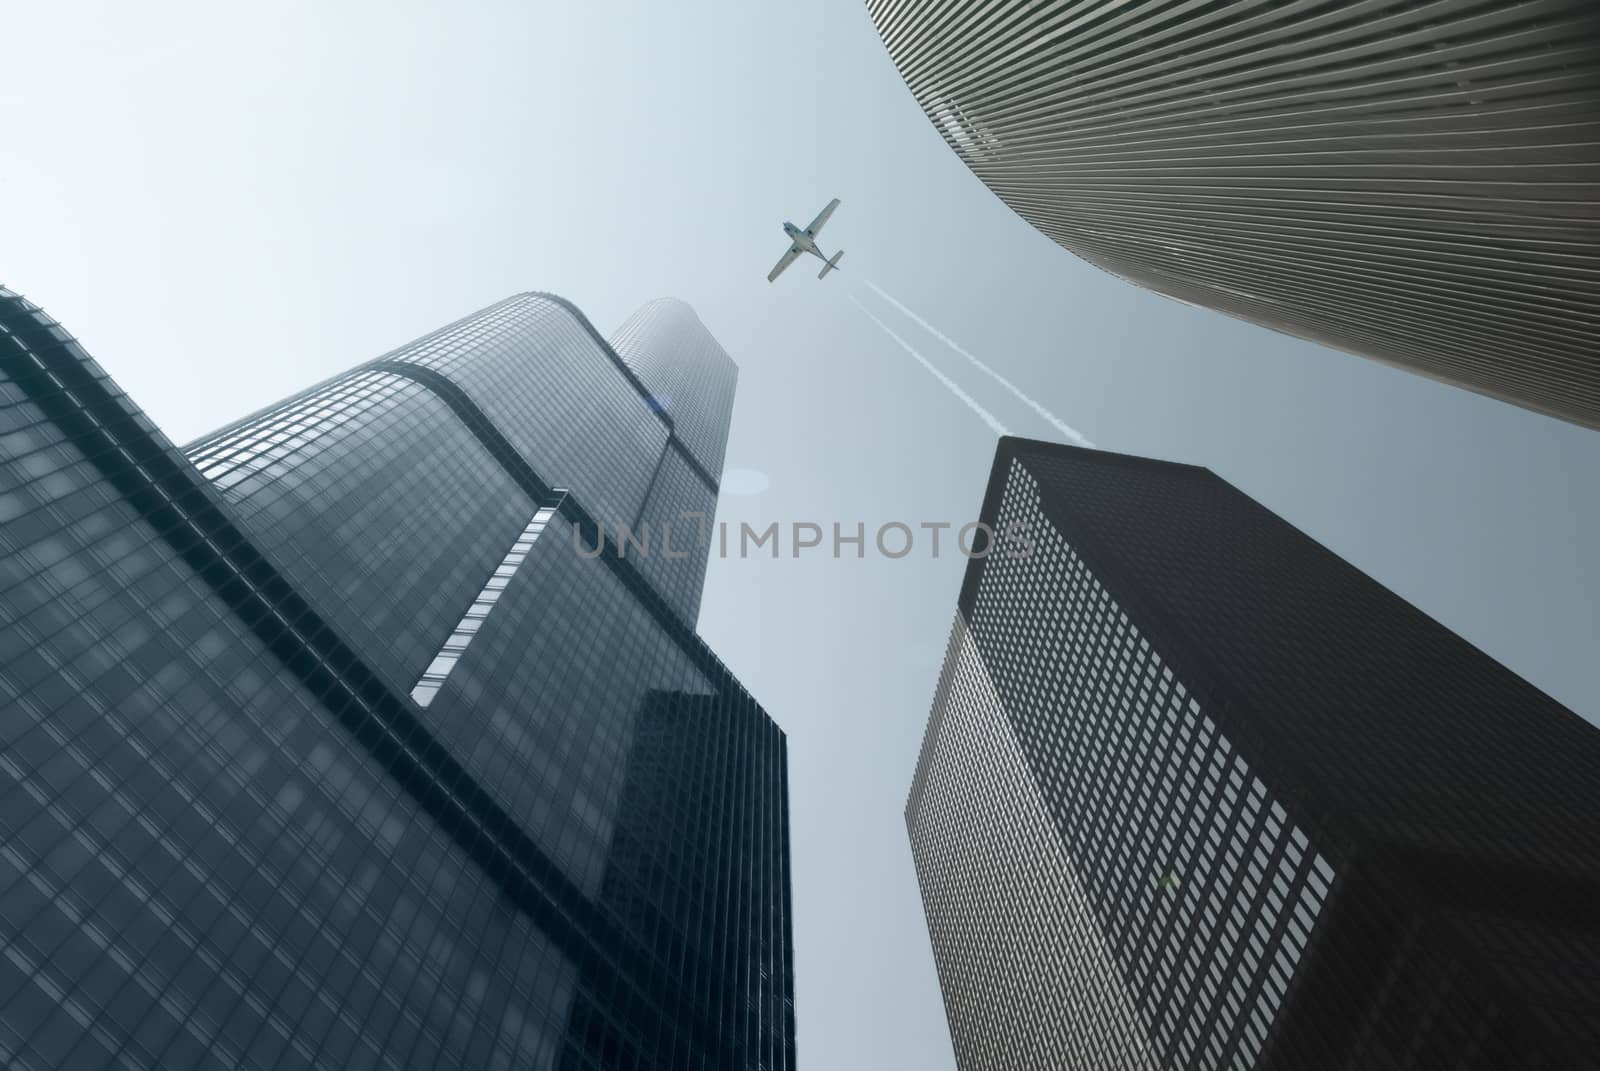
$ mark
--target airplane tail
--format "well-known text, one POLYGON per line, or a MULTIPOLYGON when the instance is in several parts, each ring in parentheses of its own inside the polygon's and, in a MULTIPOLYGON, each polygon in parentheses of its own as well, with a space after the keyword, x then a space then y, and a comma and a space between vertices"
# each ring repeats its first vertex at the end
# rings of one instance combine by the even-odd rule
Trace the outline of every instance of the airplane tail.
POLYGON ((831 271, 836 269, 844 251, 841 248, 833 257, 828 260, 823 268, 819 273, 818 278, 820 279, 824 277, 831 271))

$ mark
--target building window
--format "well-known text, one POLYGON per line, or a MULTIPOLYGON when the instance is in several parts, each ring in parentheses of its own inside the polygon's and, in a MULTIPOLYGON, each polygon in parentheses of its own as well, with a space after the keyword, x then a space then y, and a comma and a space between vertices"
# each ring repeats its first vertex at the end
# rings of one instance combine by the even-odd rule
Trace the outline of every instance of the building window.
POLYGON ((481 629, 490 612, 558 508, 566 492, 558 490, 556 502, 538 509, 495 570, 411 692, 412 699, 421 707, 429 706, 476 633, 481 629))

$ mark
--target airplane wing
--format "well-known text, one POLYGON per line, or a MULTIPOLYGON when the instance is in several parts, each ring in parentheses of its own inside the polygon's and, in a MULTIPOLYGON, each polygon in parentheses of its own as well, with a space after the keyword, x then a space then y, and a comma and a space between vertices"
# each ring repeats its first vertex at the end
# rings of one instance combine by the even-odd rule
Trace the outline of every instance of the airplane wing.
POLYGON ((776 265, 767 276, 769 282, 774 281, 802 252, 798 245, 793 245, 785 252, 776 265))
POLYGON ((806 229, 807 233, 813 237, 817 235, 826 223, 840 202, 836 197, 822 210, 806 229))

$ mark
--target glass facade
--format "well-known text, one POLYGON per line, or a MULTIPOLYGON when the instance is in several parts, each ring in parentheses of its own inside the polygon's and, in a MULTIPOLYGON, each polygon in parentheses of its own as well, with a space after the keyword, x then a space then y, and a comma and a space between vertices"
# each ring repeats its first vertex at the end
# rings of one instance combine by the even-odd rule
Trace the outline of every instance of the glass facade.
POLYGON ((1600 7, 1591 0, 1387 0, 1383 3, 1294 0, 1146 0, 1138 4, 1019 0, 956 4, 943 0, 865 0, 890 56, 929 120, 979 179, 1040 232, 1091 263, 1150 290, 1600 429, 1600 166, 1594 119, 1600 112, 1600 7))
POLYGON ((411 692, 413 700, 423 707, 427 707, 443 686, 451 670, 461 658, 472 639, 482 628, 488 615, 508 587, 516 572, 557 510, 557 504, 540 507, 490 578, 411 692))
POLYGON ((663 453, 649 497, 632 527, 647 527, 656 549, 641 567, 665 595, 692 617, 698 610, 729 426, 728 418, 737 384, 737 367, 711 338, 688 305, 672 299, 658 299, 639 309, 612 337, 612 345, 649 392, 649 405, 673 425, 672 450, 663 453), (681 558, 672 556, 685 549, 692 551, 681 558), (663 552, 663 539, 672 549, 663 552))
POLYGON ((908 828, 959 1065, 972 1068, 1565 1067, 1591 1043, 1600 1008, 1600 788, 1600 733, 1203 469, 1003 438, 982 517, 1000 531, 1026 532, 970 565, 907 809, 908 828))
MULTIPOLYGON (((19 296, 0 290, 0 954, 0 1062, 19 1068, 160 1067, 792 1067, 794 1059, 784 736, 694 633, 690 585, 657 583, 613 549, 581 557, 573 540, 595 545, 596 514, 634 516, 651 497, 677 508, 655 481, 677 438, 628 364, 564 301, 535 293, 516 296, 178 451, 61 328, 19 296)), ((679 320, 686 349, 716 347, 702 326, 679 320)))

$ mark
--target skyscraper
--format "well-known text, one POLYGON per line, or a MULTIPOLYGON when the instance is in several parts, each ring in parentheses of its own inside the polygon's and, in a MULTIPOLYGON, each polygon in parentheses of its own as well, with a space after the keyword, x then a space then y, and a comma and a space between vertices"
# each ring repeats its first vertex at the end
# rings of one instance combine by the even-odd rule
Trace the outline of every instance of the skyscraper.
POLYGON ((693 630, 708 551, 692 515, 713 510, 737 369, 690 310, 676 301, 647 305, 611 345, 568 303, 539 293, 514 296, 177 450, 58 325, 16 294, 0 290, 0 991, 0 1061, 13 1068, 147 1067, 786 1068, 794 1065, 785 742, 782 734, 693 630), (678 525, 671 553, 615 541, 616 525, 638 531, 678 525))
POLYGON ((1593 1066, 1600 1012, 1600 731, 1204 469, 1006 437, 1001 440, 981 514, 1003 536, 969 566, 907 807, 907 827, 960 1067, 1524 1069, 1593 1066))
POLYGON ((866 0, 890 55, 921 107, 973 172, 1025 220, 1088 262, 1152 290, 1592 427, 1600 427, 1600 144, 1600 8, 1589 0, 1509 4, 1486 0, 1402 0, 1386 4, 1257 2, 1095 4, 1056 0, 957 5, 935 0, 866 0))

